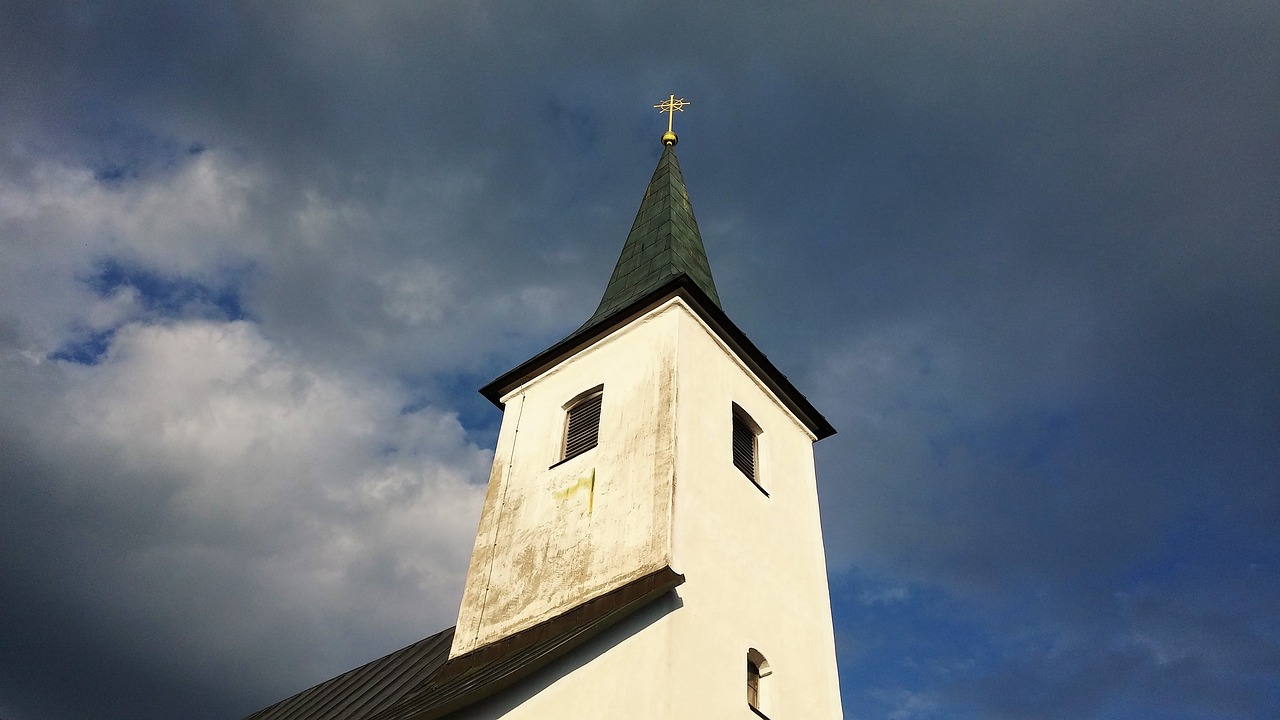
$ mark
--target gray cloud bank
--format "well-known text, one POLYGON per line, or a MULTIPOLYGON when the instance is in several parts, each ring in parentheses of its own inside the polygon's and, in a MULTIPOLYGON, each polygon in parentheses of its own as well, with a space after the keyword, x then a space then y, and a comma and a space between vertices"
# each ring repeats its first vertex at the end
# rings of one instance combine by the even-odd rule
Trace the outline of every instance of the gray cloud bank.
POLYGON ((0 718, 230 718, 452 623, 498 418, 473 389, 576 327, 593 309, 657 155, 658 116, 646 107, 674 90, 694 103, 678 119, 682 163, 726 309, 842 430, 818 451, 847 716, 912 718, 1261 717, 1280 713, 1280 500, 1280 244, 1280 13, 1269 3, 927 3, 655 8, 584 3, 108 5, 11 1, 0 19, 0 560, 0 718))

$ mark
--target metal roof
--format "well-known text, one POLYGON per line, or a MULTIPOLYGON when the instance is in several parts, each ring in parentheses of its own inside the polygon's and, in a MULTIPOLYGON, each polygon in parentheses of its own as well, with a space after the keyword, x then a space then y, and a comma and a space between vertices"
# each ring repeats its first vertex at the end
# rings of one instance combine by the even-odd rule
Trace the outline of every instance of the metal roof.
POLYGON ((355 669, 349 671, 250 715, 244 720, 344 720, 369 717, 392 706, 437 672, 447 661, 455 629, 449 628, 355 669))
POLYGON ((449 628, 377 660, 347 672, 248 716, 245 720, 437 720, 491 696, 553 662, 576 647, 682 583, 685 577, 665 566, 542 623, 450 660, 448 656, 455 628, 449 628))
POLYGON ((686 275, 719 307, 719 300, 703 244, 673 145, 666 145, 663 151, 599 305, 595 312, 579 331, 595 324, 626 307, 676 276, 686 275))

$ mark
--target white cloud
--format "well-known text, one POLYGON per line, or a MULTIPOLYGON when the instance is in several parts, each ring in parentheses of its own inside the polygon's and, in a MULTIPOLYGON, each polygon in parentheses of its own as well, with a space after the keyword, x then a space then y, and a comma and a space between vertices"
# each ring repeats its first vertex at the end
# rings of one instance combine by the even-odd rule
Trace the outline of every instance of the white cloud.
MULTIPOLYGON (((484 180, 476 169, 443 167, 412 179, 380 178, 388 190, 341 194, 308 177, 290 177, 284 169, 258 166, 235 151, 216 147, 145 166, 138 176, 102 182, 91 169, 56 158, 23 155, 23 148, 10 147, 7 161, 24 169, 0 176, 0 305, 20 326, 23 350, 33 356, 52 354, 69 341, 132 321, 154 319, 145 290, 128 286, 101 288, 86 282, 100 274, 104 263, 118 263, 165 280, 229 290, 274 339, 304 351, 317 365, 420 376, 448 370, 494 349, 501 339, 551 331, 581 319, 576 312, 566 321, 566 295, 562 288, 509 277, 492 267, 478 273, 475 262, 491 262, 485 255, 461 256, 455 250, 457 216, 475 210, 485 198, 473 196, 484 180)), ((213 314, 207 304, 166 309, 170 315, 213 314)))
POLYGON ((125 289, 102 299, 83 283, 96 272, 96 263, 118 258, 167 276, 188 276, 200 281, 214 280, 228 268, 254 262, 260 257, 263 233, 246 220, 250 196, 262 182, 260 173, 221 154, 211 151, 183 158, 181 165, 160 172, 159 176, 105 183, 95 179, 93 170, 46 158, 32 161, 28 172, 0 175, 0 228, 6 241, 0 244, 0 306, 19 316, 32 352, 52 353, 74 328, 104 329, 139 316, 138 297, 125 289))
POLYGON ((122 635, 120 642, 141 655, 165 647, 222 667, 274 656, 289 678, 313 678, 348 660, 312 654, 320 637, 335 654, 359 645, 370 657, 452 623, 492 452, 470 445, 454 414, 430 407, 403 413, 404 393, 393 385, 323 371, 272 343, 250 322, 187 321, 165 324, 127 324, 117 332, 110 350, 94 367, 62 362, 31 364, 11 355, 3 366, 5 387, 24 388, 9 398, 0 427, 26 426, 38 440, 40 477, 10 477, 81 511, 67 525, 26 529, 32 538, 44 533, 90 544, 96 561, 82 581, 102 590, 93 598, 78 598, 88 622, 122 635))
POLYGON ((936 700, 923 693, 912 692, 905 690, 878 690, 869 693, 874 697, 889 707, 893 708, 887 716, 891 720, 908 720, 932 716, 939 706, 936 700))
POLYGON ((910 592, 908 587, 901 585, 868 589, 859 594, 858 601, 865 605, 886 605, 904 601, 910 597, 910 592))

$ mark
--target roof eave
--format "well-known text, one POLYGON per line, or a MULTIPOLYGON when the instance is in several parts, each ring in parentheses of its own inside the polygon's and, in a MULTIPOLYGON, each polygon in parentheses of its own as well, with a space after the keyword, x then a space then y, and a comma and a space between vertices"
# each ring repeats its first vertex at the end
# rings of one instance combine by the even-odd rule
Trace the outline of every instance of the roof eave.
POLYGON ((590 325, 582 328, 482 387, 479 392, 499 408, 505 407, 501 399, 511 391, 536 377, 578 351, 673 297, 681 297, 812 433, 817 441, 835 434, 836 430, 828 421, 727 315, 688 275, 681 273, 628 305, 590 325))
POLYGON ((374 716, 369 720, 438 720, 495 695, 552 663, 682 584, 686 577, 665 565, 605 594, 587 601, 564 613, 534 626, 445 662, 417 693, 374 716))

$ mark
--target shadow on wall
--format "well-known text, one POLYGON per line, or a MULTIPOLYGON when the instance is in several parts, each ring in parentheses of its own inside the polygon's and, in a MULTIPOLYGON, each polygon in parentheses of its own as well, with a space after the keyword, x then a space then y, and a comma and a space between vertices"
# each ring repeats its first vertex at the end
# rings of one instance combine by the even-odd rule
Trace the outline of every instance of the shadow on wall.
MULTIPOLYGON (((664 594, 555 661, 493 697, 466 709, 466 717, 475 720, 487 720, 501 718, 512 710, 587 664, 591 663, 611 649, 643 631, 683 605, 677 589, 664 594)), ((630 685, 638 681, 635 674, 624 674, 617 675, 616 681, 630 685)), ((608 688, 595 688, 600 697, 609 697, 608 688)))

